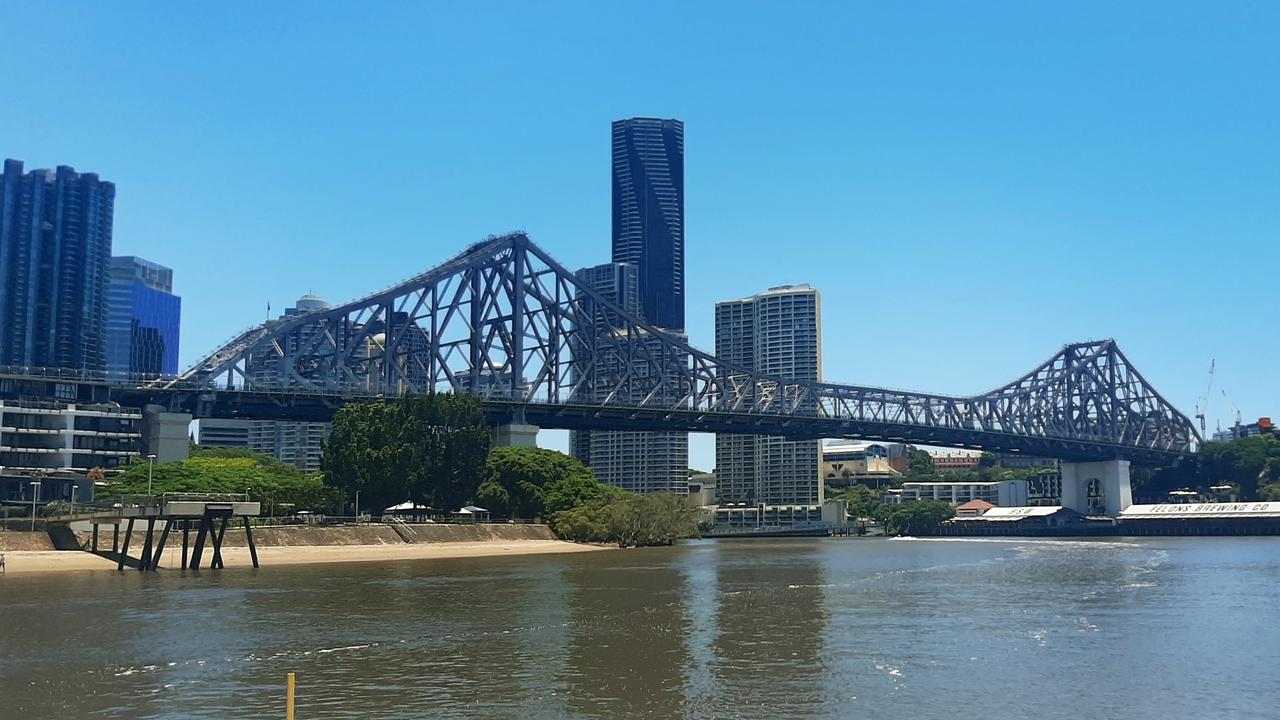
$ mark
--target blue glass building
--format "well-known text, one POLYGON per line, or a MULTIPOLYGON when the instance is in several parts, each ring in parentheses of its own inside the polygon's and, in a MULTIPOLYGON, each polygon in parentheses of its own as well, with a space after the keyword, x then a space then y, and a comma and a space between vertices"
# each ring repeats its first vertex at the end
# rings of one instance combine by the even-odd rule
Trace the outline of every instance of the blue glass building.
POLYGON ((139 377, 174 376, 178 373, 181 306, 181 298, 172 293, 172 269, 134 256, 111 257, 107 297, 106 348, 106 367, 109 378, 120 380, 139 377))
POLYGON ((115 186, 91 173, 80 174, 70 167, 24 172, 22 161, 6 160, 0 178, 0 365, 73 369, 98 374, 104 369, 104 329, 107 264, 111 254, 115 186))
POLYGON ((612 122, 612 259, 614 263, 627 263, 637 266, 641 309, 646 321, 665 329, 679 331, 685 330, 684 297, 684 151, 683 122, 673 119, 634 118, 612 122))

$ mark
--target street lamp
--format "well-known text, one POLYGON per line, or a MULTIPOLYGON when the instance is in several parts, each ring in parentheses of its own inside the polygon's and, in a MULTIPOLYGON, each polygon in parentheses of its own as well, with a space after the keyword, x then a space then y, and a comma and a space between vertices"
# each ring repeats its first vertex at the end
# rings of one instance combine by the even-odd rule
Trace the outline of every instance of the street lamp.
POLYGON ((31 531, 35 532, 35 524, 37 504, 41 485, 41 481, 36 481, 29 482, 33 489, 33 494, 31 520, 31 531))
POLYGON ((357 524, 360 520, 359 505, 359 498, 360 492, 358 489, 355 494, 355 517, 357 524))
POLYGON ((157 456, 154 454, 147 454, 148 462, 148 497, 150 498, 152 491, 153 463, 157 456))

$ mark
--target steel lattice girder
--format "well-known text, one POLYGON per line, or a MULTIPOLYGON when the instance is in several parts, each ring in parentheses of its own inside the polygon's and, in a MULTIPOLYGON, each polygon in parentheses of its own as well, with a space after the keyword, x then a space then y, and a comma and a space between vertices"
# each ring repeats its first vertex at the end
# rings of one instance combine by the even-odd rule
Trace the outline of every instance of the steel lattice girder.
POLYGON ((150 389, 233 388, 259 393, 359 397, 450 391, 474 394, 495 407, 525 406, 554 422, 556 407, 596 408, 600 416, 630 409, 649 424, 679 429, 689 425, 688 417, 701 415, 720 432, 785 432, 788 420, 803 421, 806 435, 875 437, 926 436, 965 446, 1020 449, 1009 439, 1026 438, 1027 451, 1042 451, 1046 442, 1082 444, 1088 457, 1176 455, 1187 452, 1200 440, 1191 422, 1153 390, 1111 340, 1068 345, 1039 367, 1010 384, 978 396, 954 397, 778 378, 735 367, 622 310, 584 284, 522 234, 510 234, 479 243, 439 266, 393 287, 339 307, 274 320, 246 331, 175 380, 150 389))

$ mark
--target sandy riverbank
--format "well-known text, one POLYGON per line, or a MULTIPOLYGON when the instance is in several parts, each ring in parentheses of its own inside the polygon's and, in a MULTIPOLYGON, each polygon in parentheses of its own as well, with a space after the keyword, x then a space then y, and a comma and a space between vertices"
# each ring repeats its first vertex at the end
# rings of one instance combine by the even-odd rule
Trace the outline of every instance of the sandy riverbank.
MULTIPOLYGON (((384 545, 304 546, 275 546, 258 548, 260 562, 264 569, 272 566, 306 564, 355 562, 376 562, 588 552, 603 550, 608 548, 551 540, 518 540, 510 541, 466 542, 384 545)), ((49 572, 100 571, 115 571, 116 562, 85 552, 71 551, 15 551, 6 553, 6 575, 49 572)), ((244 547, 223 547, 223 557, 227 568, 251 566, 249 551, 244 547)), ((164 551, 160 571, 175 569, 181 564, 181 549, 170 546, 164 551)), ((207 566, 211 550, 207 547, 203 564, 207 566)))

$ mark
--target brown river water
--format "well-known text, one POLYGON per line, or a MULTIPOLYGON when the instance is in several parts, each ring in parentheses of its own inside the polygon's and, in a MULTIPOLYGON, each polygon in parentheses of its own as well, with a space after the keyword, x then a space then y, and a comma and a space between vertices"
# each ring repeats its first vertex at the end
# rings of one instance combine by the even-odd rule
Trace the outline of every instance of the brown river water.
POLYGON ((903 540, 862 539, 697 541, 669 548, 549 556, 278 567, 190 572, 0 576, 0 718, 283 718, 286 672, 298 675, 298 720, 318 718, 1127 718, 1280 718, 1280 538, 1143 539, 1095 541, 991 539, 903 540))

